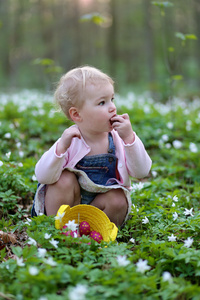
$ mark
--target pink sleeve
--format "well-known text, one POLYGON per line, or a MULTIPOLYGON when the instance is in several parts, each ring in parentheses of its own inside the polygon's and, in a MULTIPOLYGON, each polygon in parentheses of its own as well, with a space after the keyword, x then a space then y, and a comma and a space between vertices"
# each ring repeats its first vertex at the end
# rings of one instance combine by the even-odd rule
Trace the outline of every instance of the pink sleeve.
POLYGON ((143 143, 135 133, 135 141, 131 144, 124 144, 125 154, 126 158, 126 162, 129 174, 133 177, 138 178, 142 178, 146 177, 149 173, 150 169, 151 169, 152 161, 145 149, 143 143))
POLYGON ((56 182, 57 182, 60 177, 63 170, 64 165, 66 165, 66 163, 68 156, 67 152, 58 156, 56 153, 56 148, 58 141, 48 150, 48 151, 44 153, 36 165, 35 170, 36 177, 39 183, 46 184, 52 184, 56 182))

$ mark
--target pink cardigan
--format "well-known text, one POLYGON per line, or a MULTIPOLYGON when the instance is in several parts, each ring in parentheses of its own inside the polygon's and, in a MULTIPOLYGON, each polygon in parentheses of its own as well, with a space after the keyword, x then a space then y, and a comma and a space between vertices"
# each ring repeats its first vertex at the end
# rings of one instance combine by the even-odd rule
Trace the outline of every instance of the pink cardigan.
MULTIPOLYGON (((90 147, 86 143, 83 138, 80 139, 75 137, 73 138, 70 146, 65 153, 58 156, 56 153, 56 147, 59 140, 46 152, 42 156, 36 165, 35 172, 38 182, 44 184, 52 184, 58 181, 60 177, 63 170, 67 168, 74 169, 79 160, 80 160, 90 152, 90 147)), ((111 132, 116 149, 116 155, 118 159, 118 171, 120 176, 120 180, 116 180, 118 184, 127 188, 130 189, 131 182, 130 180, 130 176, 137 178, 143 178, 148 175, 151 167, 152 162, 150 158, 145 149, 143 144, 137 135, 135 133, 135 141, 131 144, 125 144, 116 131, 112 130, 111 132)))

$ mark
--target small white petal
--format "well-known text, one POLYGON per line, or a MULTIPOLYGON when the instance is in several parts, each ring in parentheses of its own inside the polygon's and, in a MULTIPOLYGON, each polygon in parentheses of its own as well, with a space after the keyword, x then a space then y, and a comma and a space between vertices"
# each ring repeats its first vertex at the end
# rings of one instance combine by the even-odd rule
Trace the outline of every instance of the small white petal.
POLYGON ((135 243, 135 239, 133 238, 132 237, 129 241, 134 244, 135 243))
POLYGON ((142 219, 142 223, 145 224, 149 223, 149 219, 145 216, 145 217, 146 218, 142 219))
POLYGON ((58 248, 58 246, 57 246, 59 242, 60 241, 57 241, 53 239, 49 241, 55 248, 58 248))
POLYGON ((29 241, 27 243, 30 245, 35 245, 36 247, 37 243, 33 238, 29 237, 29 241))
POLYGON ((188 248, 193 244, 193 239, 189 237, 188 236, 187 240, 184 241, 184 246, 188 248))
POLYGON ((31 267, 29 267, 29 274, 33 276, 36 276, 39 272, 38 268, 33 266, 31 267))
POLYGON ((38 248, 38 257, 43 258, 44 258, 47 252, 47 250, 43 248, 38 248))
POLYGON ((25 264, 23 261, 23 258, 16 257, 17 263, 17 265, 21 267, 26 265, 25 264))
POLYGON ((167 271, 165 271, 164 273, 163 271, 162 278, 164 282, 169 281, 167 282, 172 282, 172 278, 171 274, 167 271))
POLYGON ((51 234, 45 233, 44 238, 46 239, 50 239, 51 238, 51 234))
POLYGON ((176 241, 176 237, 172 234, 171 236, 168 236, 168 241, 172 241, 170 242, 175 241, 176 241))
POLYGON ((151 267, 147 265, 147 260, 145 260, 139 259, 139 260, 136 264, 137 268, 136 271, 139 272, 144 273, 151 268, 151 267))
POLYGON ((127 256, 125 255, 122 256, 120 255, 116 257, 117 261, 119 266, 127 266, 127 265, 131 263, 129 262, 131 261, 127 260, 127 256))

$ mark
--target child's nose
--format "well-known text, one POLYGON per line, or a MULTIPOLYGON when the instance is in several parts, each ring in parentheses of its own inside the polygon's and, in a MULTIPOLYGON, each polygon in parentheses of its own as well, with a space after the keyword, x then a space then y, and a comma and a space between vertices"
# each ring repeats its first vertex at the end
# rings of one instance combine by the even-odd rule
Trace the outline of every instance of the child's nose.
POLYGON ((114 103, 112 101, 110 104, 109 111, 112 112, 116 110, 116 107, 114 103))

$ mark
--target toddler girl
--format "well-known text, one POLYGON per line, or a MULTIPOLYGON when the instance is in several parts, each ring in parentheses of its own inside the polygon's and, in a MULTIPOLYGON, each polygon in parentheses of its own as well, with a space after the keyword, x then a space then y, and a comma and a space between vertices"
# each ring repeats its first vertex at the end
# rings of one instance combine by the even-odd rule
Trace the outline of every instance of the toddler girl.
POLYGON ((114 102, 114 92, 113 81, 110 77, 94 67, 85 66, 71 70, 62 77, 55 93, 55 97, 62 110, 67 117, 76 124, 64 130, 63 134, 50 149, 44 153, 36 165, 35 171, 38 182, 38 188, 36 193, 32 210, 32 216, 42 213, 49 215, 55 215, 62 204, 70 205, 72 207, 79 204, 87 204, 92 205, 104 211, 111 221, 120 226, 126 220, 131 208, 130 190, 131 186, 130 176, 137 178, 142 178, 148 175, 151 167, 151 160, 146 151, 140 139, 132 129, 128 114, 118 115, 116 109, 114 102))

